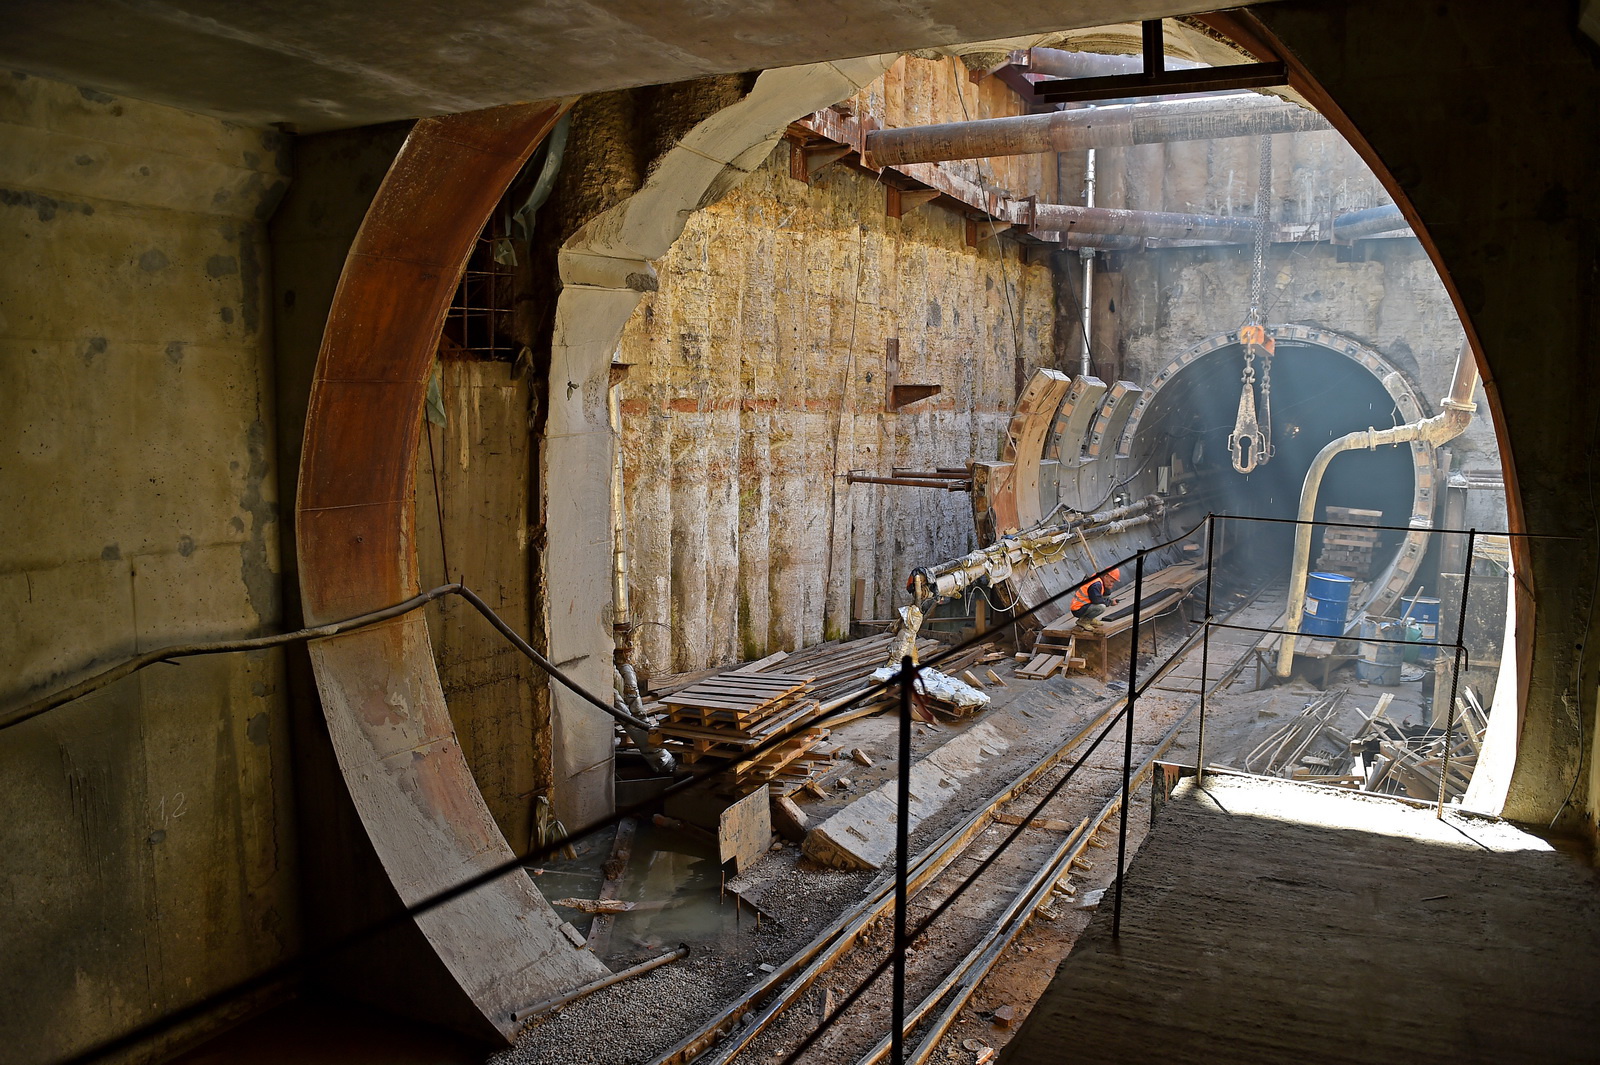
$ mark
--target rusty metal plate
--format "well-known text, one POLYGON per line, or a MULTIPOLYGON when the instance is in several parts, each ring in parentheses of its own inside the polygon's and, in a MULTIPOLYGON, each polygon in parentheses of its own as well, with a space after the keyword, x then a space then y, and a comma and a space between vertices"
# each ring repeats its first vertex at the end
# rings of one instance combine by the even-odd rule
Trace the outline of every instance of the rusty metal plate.
MULTIPOLYGON (((330 311, 310 401, 301 466, 296 529, 306 622, 314 625, 389 605, 417 590, 413 482, 425 389, 444 314, 478 232, 515 175, 565 107, 541 102, 418 121, 381 187, 353 244, 330 311)), ((314 642, 311 653, 331 741, 361 821, 396 892, 410 906, 514 859, 474 781, 450 722, 424 620, 419 612, 393 623, 314 642)), ((608 971, 593 955, 574 946, 557 917, 520 869, 418 917, 416 924, 483 1023, 482 1034, 511 1038, 516 1010, 576 988, 608 971)), ((425 1019, 459 1016, 459 1004, 423 1000, 392 1004, 425 1019)))

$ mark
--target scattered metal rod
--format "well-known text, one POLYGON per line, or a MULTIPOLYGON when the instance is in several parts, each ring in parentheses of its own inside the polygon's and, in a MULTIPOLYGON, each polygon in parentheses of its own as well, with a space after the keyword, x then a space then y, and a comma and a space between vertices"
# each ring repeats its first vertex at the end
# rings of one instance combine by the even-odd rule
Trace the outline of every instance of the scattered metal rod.
POLYGON ((335 622, 270 636, 169 646, 141 654, 77 684, 42 697, 0 715, 0 732, 100 689, 156 663, 184 657, 269 649, 297 642, 340 635, 394 619, 450 594, 459 595, 474 607, 501 634, 544 672, 613 718, 637 728, 649 729, 649 723, 622 712, 581 687, 529 644, 464 584, 456 583, 440 586, 393 605, 335 622))
POLYGON ((532 1021, 587 996, 592 993, 686 957, 691 953, 688 944, 681 944, 677 949, 584 985, 564 995, 544 1001, 513 1014, 513 1021, 518 1024, 532 1021))

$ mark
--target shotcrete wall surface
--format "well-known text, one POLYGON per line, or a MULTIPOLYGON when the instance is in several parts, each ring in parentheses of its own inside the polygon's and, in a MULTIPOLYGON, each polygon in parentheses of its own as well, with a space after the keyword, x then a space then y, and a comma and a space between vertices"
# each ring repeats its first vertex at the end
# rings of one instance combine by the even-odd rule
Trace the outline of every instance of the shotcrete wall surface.
MULTIPOLYGON (((8 250, 0 299, 0 706, 56 689, 140 652, 179 642, 260 635, 282 622, 264 224, 287 180, 278 134, 7 71, 0 79, 0 241, 8 250)), ((8 1062, 54 1061, 242 979, 290 954, 298 936, 285 698, 280 655, 251 653, 153 668, 0 735, 0 804, 8 813, 0 863, 1 1047, 8 1062)))
POLYGON ((852 577, 868 578, 870 618, 890 617, 910 568, 958 556, 975 546, 968 496, 932 489, 847 484, 840 475, 853 468, 884 475, 893 467, 964 466, 972 457, 995 458, 1015 397, 1016 361, 1036 367, 1050 353, 1053 282, 1046 267, 1023 265, 1016 244, 989 240, 968 249, 961 216, 928 207, 895 220, 884 216, 882 187, 868 177, 839 166, 824 169, 809 186, 788 178, 788 149, 784 146, 727 198, 694 215, 670 254, 658 264, 660 291, 647 295, 625 330, 619 359, 635 365, 624 385, 624 441, 637 641, 648 669, 684 670, 792 649, 845 633, 852 577), (901 382, 940 384, 943 392, 896 412, 885 409, 885 340, 899 337, 901 382))

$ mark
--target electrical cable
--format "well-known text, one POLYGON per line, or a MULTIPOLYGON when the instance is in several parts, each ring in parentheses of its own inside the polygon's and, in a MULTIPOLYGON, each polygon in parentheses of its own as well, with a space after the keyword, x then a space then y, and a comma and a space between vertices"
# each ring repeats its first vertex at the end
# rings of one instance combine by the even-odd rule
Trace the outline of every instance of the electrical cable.
POLYGON ((140 654, 72 686, 40 697, 0 715, 0 732, 87 695, 157 663, 170 663, 173 659, 223 653, 264 650, 308 640, 326 638, 363 629, 401 616, 447 595, 458 595, 467 600, 494 628, 543 671, 610 716, 635 727, 650 728, 648 723, 616 710, 614 706, 584 689, 525 641, 478 596, 462 583, 445 584, 390 606, 326 624, 263 637, 168 646, 140 654))

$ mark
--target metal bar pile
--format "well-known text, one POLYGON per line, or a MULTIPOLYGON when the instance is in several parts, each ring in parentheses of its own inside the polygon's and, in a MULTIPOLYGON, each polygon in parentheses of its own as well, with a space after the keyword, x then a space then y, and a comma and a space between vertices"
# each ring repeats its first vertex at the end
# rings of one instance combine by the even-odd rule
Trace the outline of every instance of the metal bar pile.
POLYGON ((1244 758, 1244 767, 1247 772, 1291 779, 1308 779, 1314 774, 1319 778, 1332 776, 1335 769, 1342 769, 1348 758, 1349 740, 1331 726, 1340 713, 1348 689, 1336 689, 1321 696, 1305 706, 1297 716, 1262 742, 1244 758))
POLYGON ((1360 739, 1359 768, 1364 774, 1362 790, 1405 796, 1433 803, 1443 793, 1445 801, 1462 797, 1467 789, 1487 728, 1487 714, 1472 691, 1467 689, 1458 704, 1457 726, 1449 731, 1430 727, 1407 728, 1374 719, 1360 739))
POLYGON ((1448 732, 1438 727, 1402 725, 1385 719, 1393 695, 1385 693, 1353 736, 1347 736, 1332 724, 1339 719, 1348 691, 1340 688, 1309 703, 1294 719, 1279 729, 1248 754, 1243 761, 1245 771, 1309 783, 1325 784, 1434 802, 1443 783, 1446 800, 1464 795, 1487 731, 1487 714, 1470 688, 1460 702, 1456 727, 1448 732))

